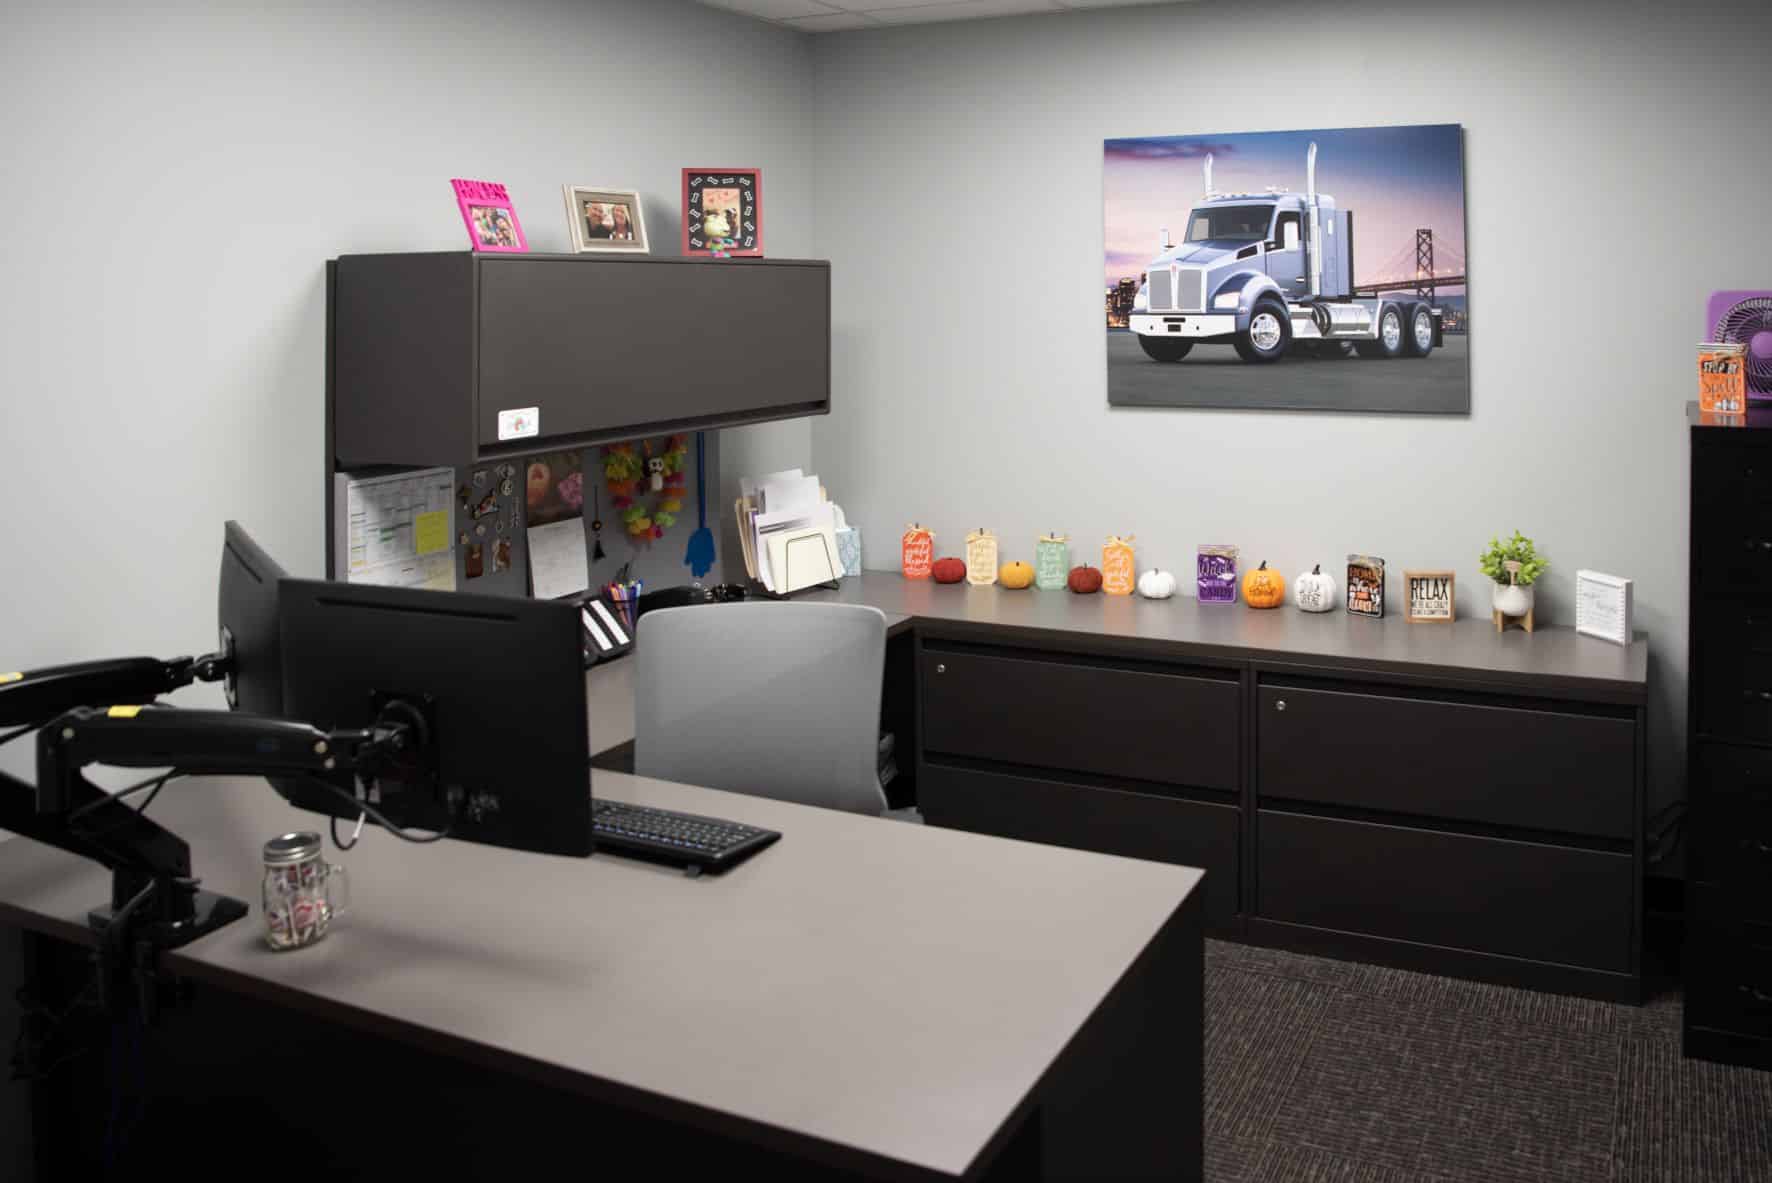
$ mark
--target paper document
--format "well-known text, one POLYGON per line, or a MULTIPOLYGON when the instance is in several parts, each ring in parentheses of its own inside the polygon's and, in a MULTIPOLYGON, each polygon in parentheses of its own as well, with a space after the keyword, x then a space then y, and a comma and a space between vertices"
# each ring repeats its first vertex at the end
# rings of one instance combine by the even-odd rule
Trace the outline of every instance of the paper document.
POLYGON ((454 528, 454 474, 452 468, 440 467, 347 482, 347 579, 351 582, 452 591, 455 586, 455 556, 451 538, 454 528))
POLYGON ((585 591, 589 586, 589 571, 583 520, 575 517, 529 528, 527 533, 533 594, 536 599, 553 599, 585 591))

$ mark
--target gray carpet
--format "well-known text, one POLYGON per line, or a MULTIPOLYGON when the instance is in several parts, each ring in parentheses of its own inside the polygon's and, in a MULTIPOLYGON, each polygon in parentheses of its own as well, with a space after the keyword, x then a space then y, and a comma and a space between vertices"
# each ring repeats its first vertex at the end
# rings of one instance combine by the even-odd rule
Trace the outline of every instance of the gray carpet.
POLYGON ((1640 1009, 1212 941, 1206 942, 1206 1178, 1214 1183, 1277 1180, 1305 1183, 1391 1183, 1478 1180, 1756 1181, 1772 1180, 1772 1074, 1681 1058, 1679 998, 1665 994, 1640 1009))

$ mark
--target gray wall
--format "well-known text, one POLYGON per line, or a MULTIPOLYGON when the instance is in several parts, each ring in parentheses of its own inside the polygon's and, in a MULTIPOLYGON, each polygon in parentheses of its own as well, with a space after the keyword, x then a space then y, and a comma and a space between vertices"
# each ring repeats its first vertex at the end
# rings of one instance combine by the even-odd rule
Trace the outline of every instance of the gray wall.
POLYGON ((1710 289, 1772 285, 1772 243, 1764 234, 1765 29, 1743 34, 1744 4, 1250 4, 1207 2, 839 35, 817 39, 815 193, 819 251, 834 263, 835 413, 813 424, 813 460, 864 535, 866 566, 892 567, 897 535, 913 517, 936 527, 939 552, 959 553, 965 530, 987 524, 1005 537, 1005 557, 1029 557, 1037 534, 1062 528, 1087 551, 1109 533, 1136 533, 1141 563, 1188 568, 1199 542, 1231 542, 1291 575, 1362 550, 1403 566, 1457 568, 1460 613, 1488 608, 1476 558, 1491 534, 1519 528, 1536 538, 1555 564, 1540 597, 1552 622, 1570 622, 1574 570, 1590 566, 1637 580, 1638 626, 1653 634, 1655 800, 1678 791, 1677 737, 1684 703, 1686 497, 1682 404, 1694 391, 1694 349, 1710 289), (1474 410, 1468 418, 1108 409, 1103 366, 1101 144, 1108 137, 1437 122, 1465 125, 1474 410))
MULTIPOLYGON (((811 48, 806 36, 688 3, 635 0, 521 0, 497 4, 385 0, 367 5, 9 4, 0 49, 0 106, 10 113, 1 175, 15 202, 1 246, 0 450, 13 510, 0 568, 0 668, 11 669, 112 654, 199 652, 213 640, 215 572, 223 519, 236 517, 299 574, 322 573, 323 261, 342 252, 465 248, 449 179, 460 175, 506 182, 534 250, 568 250, 564 182, 639 188, 655 253, 678 253, 679 167, 698 163, 760 165, 767 181, 769 253, 784 256, 811 253, 811 48)), ((805 421, 726 433, 727 474, 807 463, 811 431, 805 421)), ((0 768, 24 771, 27 744, 0 750, 0 768)), ((203 688, 178 696, 191 705, 220 702, 203 688)))

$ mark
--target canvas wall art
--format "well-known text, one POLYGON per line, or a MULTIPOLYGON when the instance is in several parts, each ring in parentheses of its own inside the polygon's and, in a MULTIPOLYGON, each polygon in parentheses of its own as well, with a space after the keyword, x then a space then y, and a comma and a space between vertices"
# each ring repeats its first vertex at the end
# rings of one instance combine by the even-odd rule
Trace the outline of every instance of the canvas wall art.
POLYGON ((1462 128, 1448 124, 1107 140, 1104 149, 1105 300, 1108 392, 1110 405, 1461 414, 1470 412, 1469 344, 1462 128))

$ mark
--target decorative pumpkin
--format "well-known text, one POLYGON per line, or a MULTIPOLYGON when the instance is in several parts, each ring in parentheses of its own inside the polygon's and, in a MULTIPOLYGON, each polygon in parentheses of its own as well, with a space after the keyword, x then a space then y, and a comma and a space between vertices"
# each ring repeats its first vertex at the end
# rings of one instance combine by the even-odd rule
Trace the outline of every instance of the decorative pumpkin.
POLYGON ((1102 570, 1103 574, 1103 592, 1112 595, 1130 595, 1135 587, 1135 557, 1134 536, 1129 535, 1123 538, 1110 535, 1103 548, 1102 570))
POLYGON ((1088 566, 1077 566, 1069 572, 1067 583, 1070 591, 1079 594, 1093 594, 1101 589, 1103 581, 1102 573, 1099 569, 1088 566))
POLYGON ((1243 579, 1242 592, 1245 602, 1252 608, 1274 608, 1282 605, 1285 595, 1285 581, 1277 571, 1269 568, 1266 562, 1262 561, 1258 568, 1248 571, 1243 579))
POLYGON ((1177 583, 1174 573, 1152 568, 1138 578, 1137 588, 1141 596, 1150 599, 1167 599, 1175 594, 1177 583))
POLYGON ((1307 612, 1324 612, 1332 610, 1335 604, 1336 588, 1332 576, 1322 573, 1320 564, 1316 564, 1310 572, 1299 575, 1294 584, 1294 596, 1296 607, 1307 612))
POLYGON ((965 580, 967 573, 967 566, 964 560, 950 556, 934 560, 931 569, 931 574, 935 582, 943 584, 955 584, 965 580))
POLYGON ((1033 566, 1025 562, 1017 560, 1003 565, 999 574, 1000 581, 1005 588, 1020 590, 1030 587, 1034 581, 1035 573, 1033 566))

